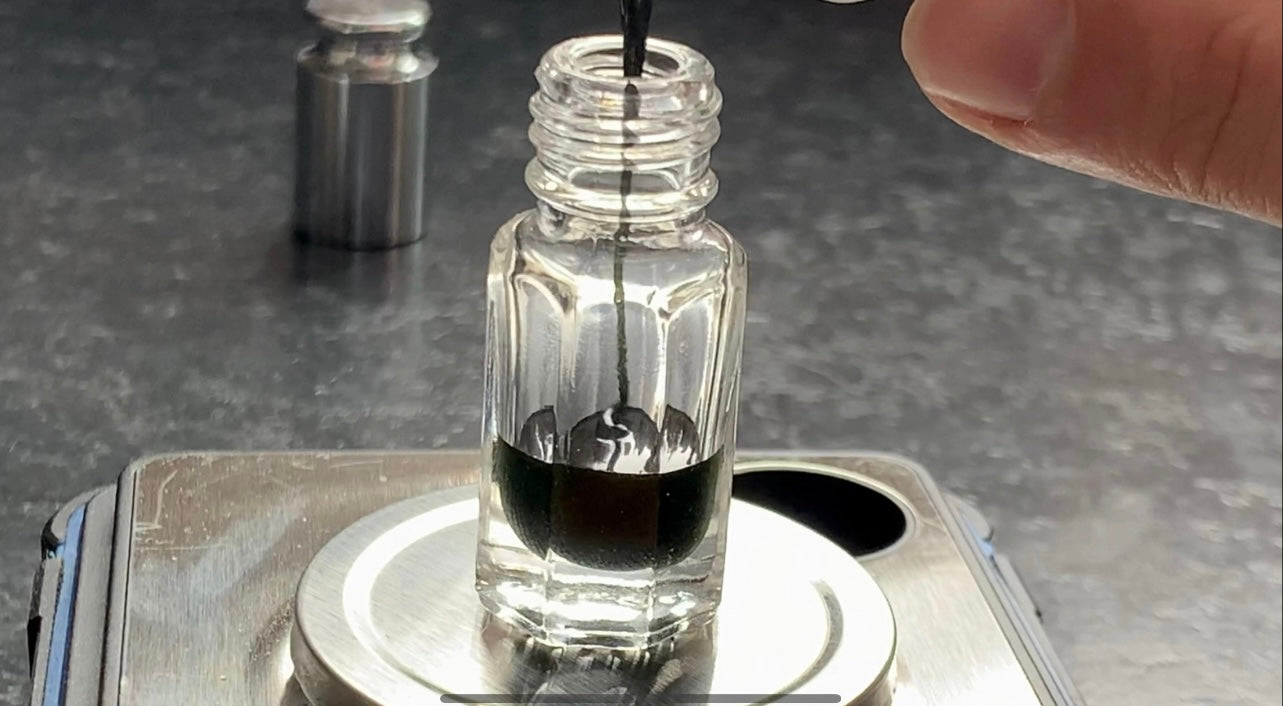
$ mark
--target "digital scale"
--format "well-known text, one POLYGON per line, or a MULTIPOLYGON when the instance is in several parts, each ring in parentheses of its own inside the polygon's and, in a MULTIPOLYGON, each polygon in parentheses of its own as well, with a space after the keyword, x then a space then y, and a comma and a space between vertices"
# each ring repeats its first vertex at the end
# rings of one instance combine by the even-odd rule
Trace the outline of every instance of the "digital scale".
POLYGON ((882 706, 1067 706, 1081 703, 1040 627, 1039 614, 1008 560, 994 549, 989 525, 972 507, 942 492, 923 469, 906 460, 879 454, 740 453, 737 457, 723 605, 714 624, 644 653, 545 648, 486 617, 472 589, 479 456, 471 452, 186 453, 147 458, 130 465, 115 486, 85 494, 64 506, 46 526, 29 627, 33 677, 32 706, 404 706, 443 703, 829 703, 882 706))

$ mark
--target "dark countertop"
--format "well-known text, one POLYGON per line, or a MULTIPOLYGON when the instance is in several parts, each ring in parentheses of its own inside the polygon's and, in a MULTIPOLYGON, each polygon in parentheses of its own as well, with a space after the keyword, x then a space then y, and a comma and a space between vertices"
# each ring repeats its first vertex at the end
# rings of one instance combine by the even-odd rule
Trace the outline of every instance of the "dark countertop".
MULTIPOLYGON (((902 0, 841 7, 791 0, 659 2, 654 30, 700 47, 714 60, 728 101, 715 162, 724 186, 713 212, 750 251, 752 277, 741 434, 743 447, 872 448, 911 456, 986 511, 1045 610, 1049 633, 1090 704, 1276 704, 1280 691, 1280 232, 1261 224, 1103 184, 1005 153, 946 121, 920 97, 898 54, 902 0)), ((297 249, 285 234, 291 185, 292 55, 311 35, 292 2, 118 2, 93 4, 0 0, 0 705, 25 704, 24 622, 40 527, 64 500, 113 478, 134 456, 178 449, 471 447, 478 442, 483 280, 488 239, 505 218, 531 204, 522 182, 532 70, 542 49, 570 34, 612 29, 611 3, 585 0, 438 0, 431 41, 442 62, 434 92, 435 209, 428 241, 397 253, 357 256, 297 249)))

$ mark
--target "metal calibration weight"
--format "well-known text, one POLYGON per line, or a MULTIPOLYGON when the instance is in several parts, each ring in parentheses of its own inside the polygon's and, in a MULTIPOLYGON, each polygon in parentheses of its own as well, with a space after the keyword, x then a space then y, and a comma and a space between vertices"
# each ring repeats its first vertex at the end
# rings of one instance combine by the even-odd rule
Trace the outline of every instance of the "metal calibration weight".
POLYGON ((415 242, 424 236, 427 205, 427 139, 429 80, 438 62, 419 42, 430 18, 430 7, 422 0, 310 0, 305 9, 322 33, 318 41, 298 54, 296 77, 296 144, 294 230, 299 239, 320 245, 353 250, 389 249, 415 242))

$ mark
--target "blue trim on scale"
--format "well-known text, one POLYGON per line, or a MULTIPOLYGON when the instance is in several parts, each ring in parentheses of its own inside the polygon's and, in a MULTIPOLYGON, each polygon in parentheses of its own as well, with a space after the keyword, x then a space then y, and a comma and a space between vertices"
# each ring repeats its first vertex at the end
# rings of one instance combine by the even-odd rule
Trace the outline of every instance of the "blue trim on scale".
POLYGON ((74 602, 77 591, 79 563, 85 512, 85 506, 80 506, 70 516, 67 524, 66 541, 54 551, 54 556, 61 558, 61 573, 53 621, 49 656, 45 678, 42 706, 66 706, 65 684, 69 662, 74 602))
POLYGON ((981 538, 977 535, 977 539, 983 555, 992 562, 995 558, 996 551, 992 542, 981 538))

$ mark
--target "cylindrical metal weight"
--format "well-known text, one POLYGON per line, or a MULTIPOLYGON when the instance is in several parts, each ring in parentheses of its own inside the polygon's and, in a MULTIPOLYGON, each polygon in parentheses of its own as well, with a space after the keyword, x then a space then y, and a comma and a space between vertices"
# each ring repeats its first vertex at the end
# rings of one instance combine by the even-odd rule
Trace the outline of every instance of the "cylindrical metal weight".
POLYGON ((427 205, 427 138, 429 79, 437 62, 425 48, 416 45, 428 22, 429 6, 421 0, 311 0, 306 9, 324 32, 320 40, 300 53, 297 60, 295 230, 301 239, 321 245, 357 250, 388 249, 417 241, 424 236, 427 205))

